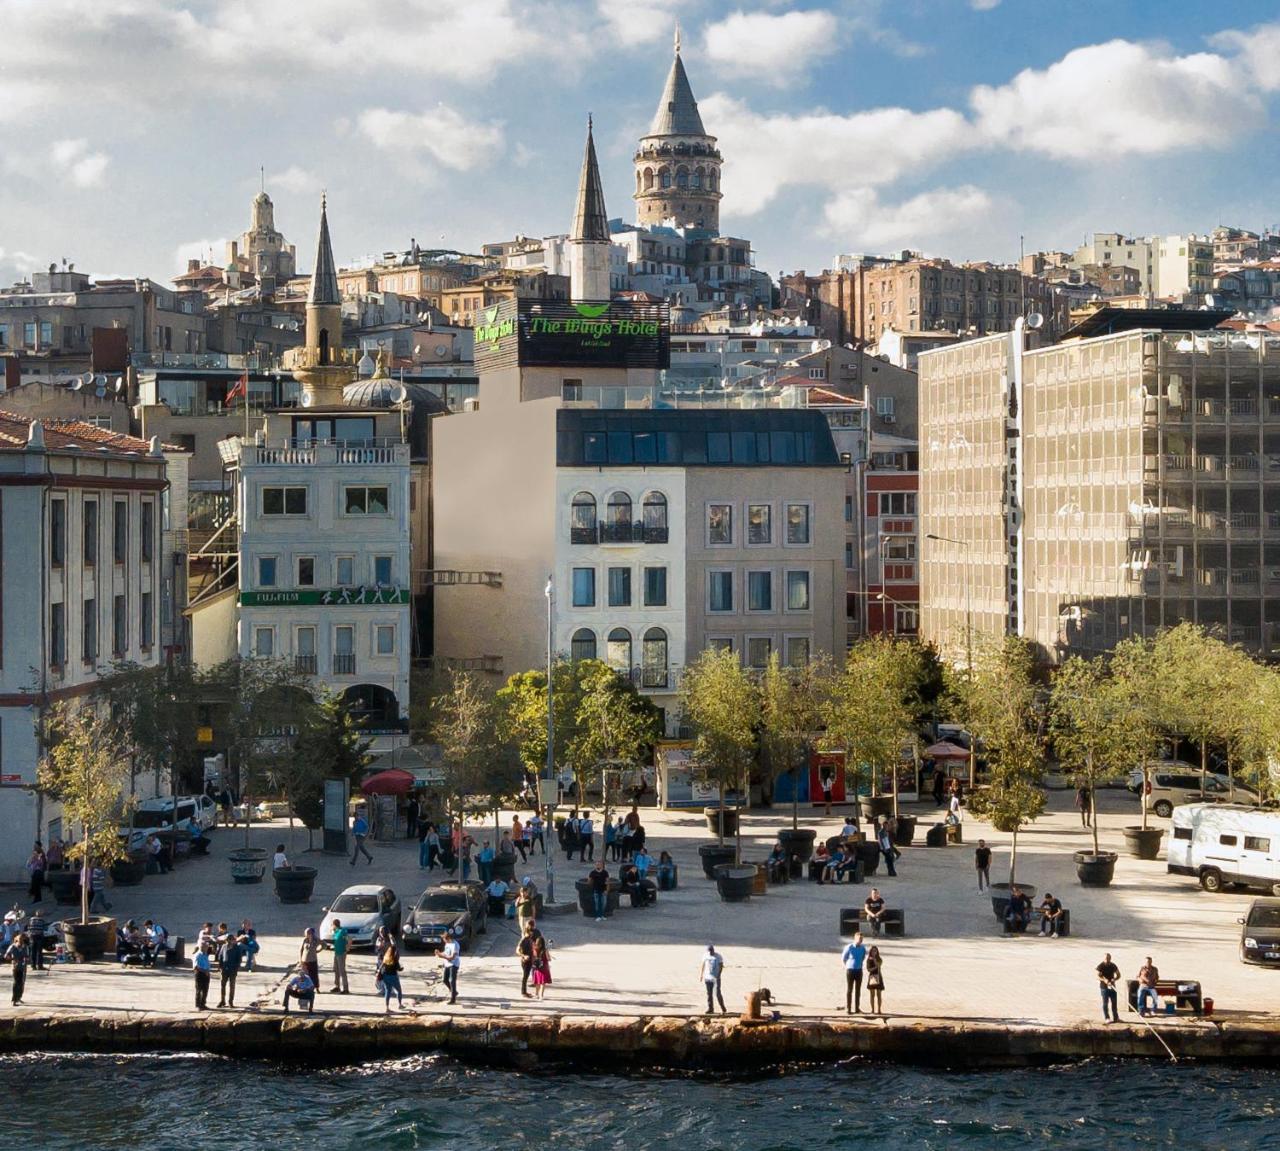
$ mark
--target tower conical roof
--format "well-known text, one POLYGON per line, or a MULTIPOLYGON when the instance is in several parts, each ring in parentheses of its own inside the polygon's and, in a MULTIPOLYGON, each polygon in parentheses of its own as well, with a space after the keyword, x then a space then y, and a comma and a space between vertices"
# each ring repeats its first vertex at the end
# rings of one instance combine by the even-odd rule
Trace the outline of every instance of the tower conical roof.
POLYGON ((592 124, 589 117, 588 132, 572 230, 569 237, 573 240, 594 241, 609 241, 608 220, 593 138, 592 124))
POLYGON ((341 300, 327 221, 327 209, 325 199, 322 195, 320 226, 317 251, 308 300, 310 305, 334 305, 341 304, 341 300))
POLYGON ((683 135, 688 136, 706 136, 705 129, 679 51, 677 47, 663 93, 648 133, 652 136, 683 135))

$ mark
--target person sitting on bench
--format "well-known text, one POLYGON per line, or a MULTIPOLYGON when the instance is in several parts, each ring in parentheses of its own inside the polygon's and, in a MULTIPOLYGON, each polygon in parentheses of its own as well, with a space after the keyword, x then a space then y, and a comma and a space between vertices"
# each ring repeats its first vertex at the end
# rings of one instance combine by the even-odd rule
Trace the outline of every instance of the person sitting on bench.
POLYGON ((134 920, 129 919, 118 933, 116 951, 117 959, 122 965, 127 963, 136 956, 139 960, 145 959, 144 945, 145 939, 134 920))
POLYGON ((289 1013, 289 1003, 291 998, 297 1000, 300 1007, 305 1007, 309 1014, 313 1011, 316 986, 309 974, 304 964, 299 964, 294 975, 289 981, 285 989, 282 1003, 285 1013, 289 1013))
POLYGON ((766 865, 769 882, 777 883, 787 880, 787 860, 785 851, 780 842, 776 841, 766 861, 766 865))
POLYGON ((859 831, 856 815, 851 814, 846 816, 845 822, 840 833, 841 838, 845 840, 856 837, 859 831))
POLYGON ((1061 901, 1053 897, 1051 893, 1046 892, 1039 909, 1041 913, 1041 923, 1040 932, 1041 936, 1058 937, 1064 911, 1061 901))
POLYGON ((1005 921, 1011 931, 1018 932, 1024 932, 1030 920, 1031 910, 1030 901, 1018 886, 1014 885, 1011 889, 1010 897, 1005 916, 1005 921))
POLYGON ((851 852, 846 852, 845 848, 838 846, 828 857, 822 877, 819 881, 821 884, 838 882, 848 869, 856 863, 856 856, 851 852))
POLYGON ((668 851, 663 850, 660 855, 657 867, 657 872, 660 886, 670 887, 673 883, 676 875, 676 866, 672 857, 668 851))
POLYGON ((864 904, 863 911, 863 917, 870 926, 873 932, 878 935, 881 931, 881 926, 885 916, 885 902, 877 888, 872 888, 864 904))

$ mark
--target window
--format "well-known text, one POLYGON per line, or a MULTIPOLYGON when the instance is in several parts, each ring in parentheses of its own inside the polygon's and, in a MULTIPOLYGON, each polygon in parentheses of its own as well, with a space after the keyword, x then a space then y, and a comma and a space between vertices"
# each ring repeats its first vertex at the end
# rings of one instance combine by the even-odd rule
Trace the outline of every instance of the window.
POLYGON ((747 512, 748 524, 748 534, 747 541, 748 545, 767 545, 771 543, 771 504, 749 504, 747 512))
POLYGON ((582 379, 569 379, 567 378, 562 380, 562 400, 566 402, 577 402, 582 400, 582 379))
POLYGON ((389 506, 387 487, 347 487, 345 491, 345 515, 362 515, 387 514, 389 506))
POLYGON ((375 652, 381 656, 389 656, 395 654, 395 625, 376 625, 375 630, 375 652))
POLYGON ((263 487, 262 492, 262 512, 263 516, 274 515, 307 515, 307 487, 263 487))
POLYGON ((1191 841, 1192 837, 1192 829, 1189 827, 1180 827, 1174 826, 1172 833, 1172 838, 1191 841))
POLYGON ((112 650, 114 655, 119 656, 124 654, 127 649, 127 630, 126 597, 122 595, 116 595, 113 600, 112 641, 112 650))
POLYGON ((748 666, 754 669, 762 669, 767 667, 772 650, 772 640, 768 637, 748 637, 747 642, 747 660, 748 666))
POLYGON ((632 665, 632 640, 629 631, 624 628, 615 628, 608 633, 606 649, 606 662, 617 671, 629 673, 632 665))
POLYGON ((1244 850, 1266 853, 1270 851, 1270 839, 1245 835, 1244 840, 1244 850))
POLYGON ((51 667, 61 667, 65 661, 65 604, 61 602, 50 604, 49 663, 51 667))
POLYGON ((98 547, 98 502, 94 500, 85 500, 83 507, 83 561, 86 567, 96 566, 98 547))
POLYGON ((334 674, 354 674, 356 669, 354 647, 354 627, 349 625, 339 625, 334 628, 334 674))
POLYGON ((807 664, 810 658, 810 640, 808 636, 787 636, 786 641, 786 662, 788 666, 801 667, 807 664))
POLYGON ((573 634, 571 641, 571 657, 573 661, 592 660, 596 659, 597 646, 595 633, 589 629, 578 629, 573 634))
POLYGON ((663 567, 644 567, 644 607, 662 607, 667 605, 667 569, 663 567))
POLYGON ((772 610, 772 573, 768 571, 749 571, 747 575, 747 610, 755 612, 767 612, 772 610))
POLYGON ((645 687, 658 688, 667 686, 668 668, 668 648, 667 635, 663 629, 654 627, 647 630, 643 635, 642 650, 641 684, 645 687))
POLYGON ((113 559, 116 564, 122 564, 126 562, 127 554, 128 530, 128 506, 125 500, 115 500, 113 511, 113 559))
POLYGON ((810 572, 806 570, 788 570, 786 574, 786 606, 788 611, 810 611, 810 572))
POLYGON ((608 572, 608 607, 629 607, 631 603, 631 569, 627 567, 609 567, 608 572))
POLYGON ((731 504, 716 503, 708 505, 708 544, 715 546, 731 545, 733 541, 732 520, 733 509, 731 504))
POLYGON ((1220 844, 1226 846, 1236 846, 1238 843, 1238 838, 1236 835, 1222 834, 1219 840, 1220 844))
POLYGON ((884 516, 901 515, 916 516, 916 493, 910 492, 886 492, 879 494, 879 515, 884 516))
POLYGON ((707 649, 715 652, 725 651, 732 652, 734 649, 734 642, 732 638, 728 637, 714 637, 707 640, 707 649))
POLYGON ((884 540, 884 556, 886 560, 911 561, 916 558, 916 546, 915 539, 911 537, 895 537, 884 540))
POLYGON ((141 505, 140 532, 141 561, 147 563, 152 561, 154 557, 154 541, 155 526, 154 505, 153 501, 143 501, 141 505))
POLYGON ((662 493, 652 492, 643 497, 643 518, 644 538, 646 543, 666 543, 668 538, 668 506, 666 498, 662 493))
POLYGON ((299 672, 305 674, 316 674, 316 629, 312 626, 303 626, 296 629, 295 654, 295 669, 299 672))
POLYGON ((811 380, 824 380, 826 377, 826 371, 825 367, 811 367, 808 371, 808 378, 811 380))
POLYGON ((82 658, 84 662, 90 663, 97 659, 98 651, 97 622, 98 624, 96 600, 84 600, 82 607, 82 658))
POLYGON ((269 588, 277 586, 277 557, 264 557, 258 558, 258 587, 269 588))
POLYGON ((260 658, 272 658, 274 654, 274 629, 270 627, 256 627, 254 631, 254 640, 253 655, 260 658))
POLYGON ((53 567, 58 568, 64 566, 66 551, 66 499, 57 498, 50 501, 50 560, 53 567))
POLYGON ((733 612, 733 571, 709 571, 708 576, 708 610, 712 612, 733 612))
POLYGON ((151 592, 142 592, 140 598, 140 648, 149 649, 154 644, 154 627, 153 596, 151 592))
POLYGON ((844 500, 844 518, 846 523, 853 523, 853 497, 847 495, 844 500))
POLYGON ((786 542, 790 545, 806 545, 810 543, 810 527, 811 509, 808 504, 800 503, 788 503, 786 507, 786 529, 787 535, 786 542))
POLYGON ((354 586, 354 558, 350 556, 341 556, 336 558, 335 565, 335 582, 338 587, 347 587, 354 586))
POLYGON ((580 544, 594 544, 597 539, 597 505, 594 496, 586 492, 580 492, 573 497, 571 509, 571 543, 580 544))
POLYGON ((581 567, 572 569, 572 607, 592 607, 596 606, 595 569, 590 567, 581 567))
POLYGON ((312 587, 315 583, 315 558, 310 556, 298 557, 297 586, 302 587, 312 587))
POLYGON ((615 492, 609 497, 606 507, 606 521, 602 535, 602 542, 632 542, 632 503, 629 496, 622 492, 615 492))
POLYGON ((373 566, 375 587, 392 587, 392 557, 388 555, 374 556, 373 566))

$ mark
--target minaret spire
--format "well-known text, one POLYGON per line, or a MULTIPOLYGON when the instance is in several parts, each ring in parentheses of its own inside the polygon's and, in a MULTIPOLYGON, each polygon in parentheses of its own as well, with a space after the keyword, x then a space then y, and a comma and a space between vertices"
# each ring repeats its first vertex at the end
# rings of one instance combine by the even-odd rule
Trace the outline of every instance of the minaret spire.
POLYGON ((573 222, 569 237, 570 293, 572 301, 608 300, 611 295, 609 268, 609 231, 607 214, 593 136, 593 117, 588 116, 588 129, 573 222))
POLYGON ((679 21, 677 20, 675 24, 674 41, 674 55, 679 56, 681 49, 681 34, 679 21))

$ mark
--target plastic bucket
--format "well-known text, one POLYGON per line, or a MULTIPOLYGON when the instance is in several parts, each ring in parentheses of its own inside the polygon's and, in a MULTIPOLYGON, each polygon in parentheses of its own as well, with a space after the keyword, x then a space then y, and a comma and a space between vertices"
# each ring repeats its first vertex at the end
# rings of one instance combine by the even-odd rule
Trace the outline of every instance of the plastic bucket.
POLYGON ((1214 1000, 1211 998, 1205 997, 1202 1002, 1203 1014, 1209 1016, 1213 1014, 1214 1006, 1214 1000))
POLYGON ((1176 1000, 1168 1000, 1165 1004, 1165 1013, 1172 1016, 1176 1014, 1176 1000))

